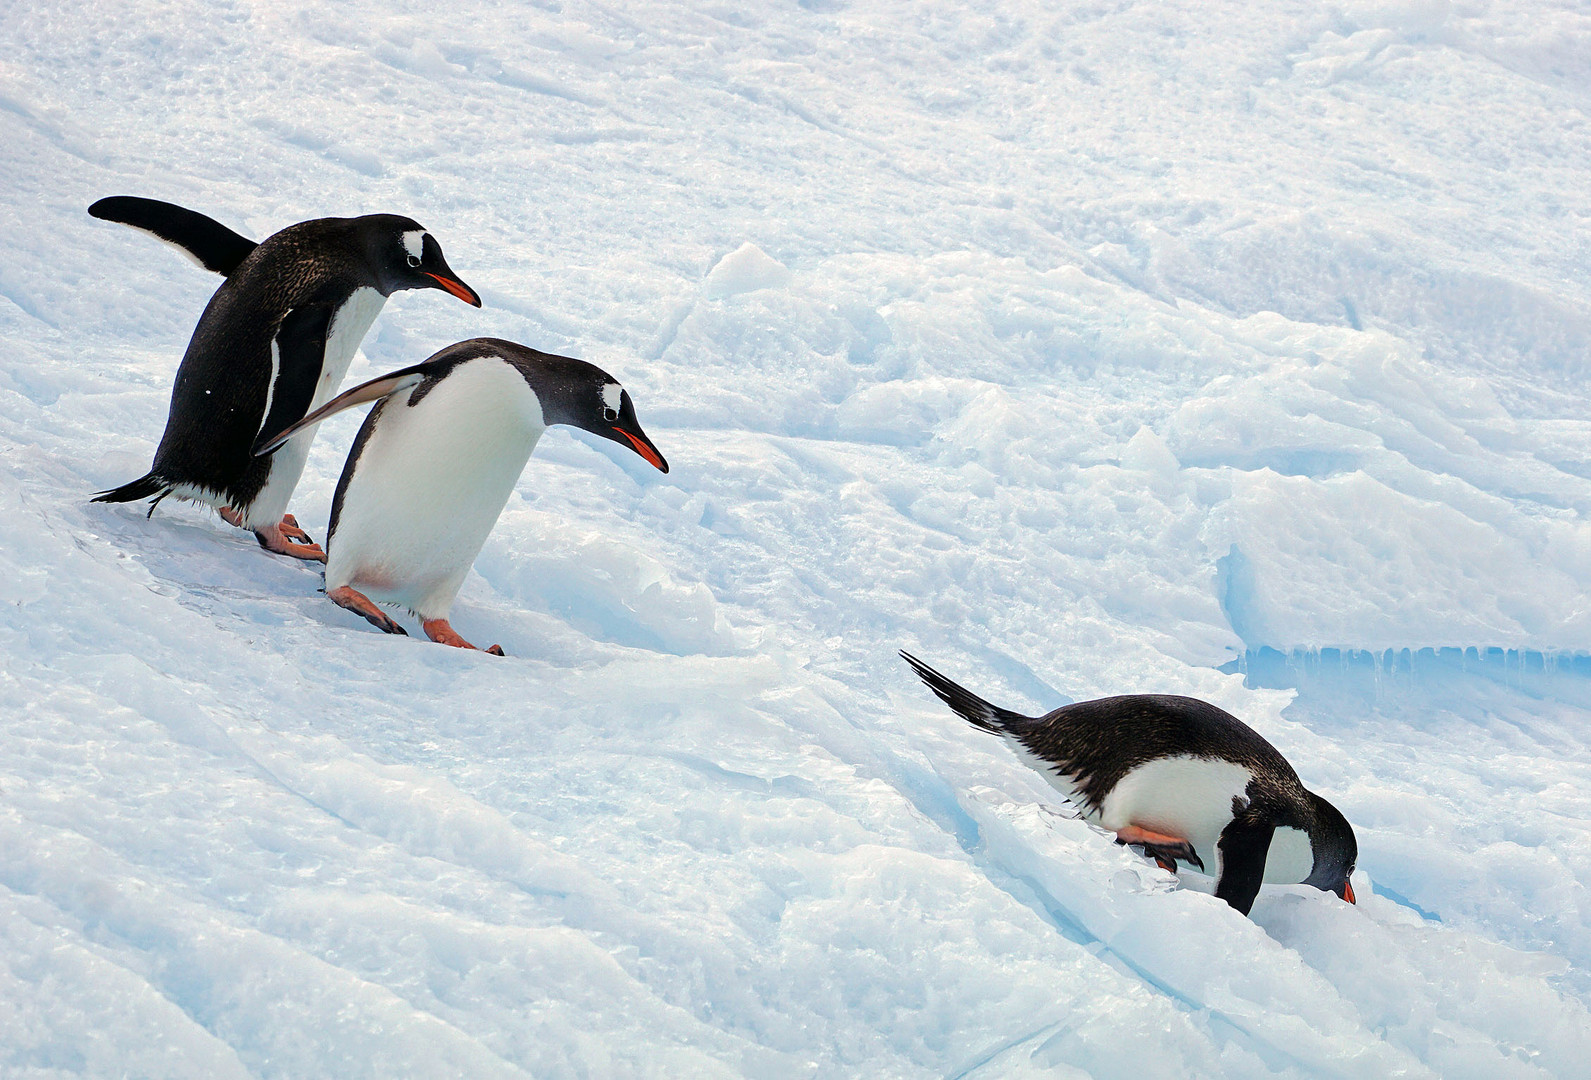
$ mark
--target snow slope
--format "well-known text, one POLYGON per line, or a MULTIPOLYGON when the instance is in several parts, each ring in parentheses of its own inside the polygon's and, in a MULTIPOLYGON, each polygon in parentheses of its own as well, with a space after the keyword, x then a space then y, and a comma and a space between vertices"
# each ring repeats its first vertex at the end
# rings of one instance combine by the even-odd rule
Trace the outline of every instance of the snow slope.
MULTIPOLYGON (((15 3, 0 9, 0 657, 0 1074, 20 1076, 1576 1076, 1591 1050, 1591 686, 1577 657, 1591 651, 1591 413, 1583 396, 1591 302, 1591 19, 1572 3, 897 2, 422 4, 15 3), (143 473, 159 437, 174 368, 214 280, 144 236, 87 218, 89 202, 119 192, 183 202, 258 238, 304 217, 394 210, 420 219, 487 305, 478 312, 435 292, 393 297, 348 376, 357 381, 483 333, 589 358, 624 381, 671 474, 562 428, 545 437, 453 611, 463 635, 507 649, 504 660, 383 636, 318 596, 319 577, 192 507, 90 507, 87 494, 143 473), (1199 694, 1248 719, 1357 825, 1357 908, 1304 888, 1266 889, 1249 921, 1065 815, 1036 774, 935 703, 894 655, 904 646, 1014 709, 1135 690, 1199 694), (1485 649, 1538 660, 1536 673, 1482 662, 1485 649)), ((324 425, 293 507, 318 538, 357 415, 324 425)))

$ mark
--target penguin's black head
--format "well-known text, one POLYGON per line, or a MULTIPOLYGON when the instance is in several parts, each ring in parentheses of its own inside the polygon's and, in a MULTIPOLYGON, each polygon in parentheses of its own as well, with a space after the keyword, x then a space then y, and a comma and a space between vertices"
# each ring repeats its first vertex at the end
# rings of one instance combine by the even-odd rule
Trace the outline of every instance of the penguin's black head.
POLYGON ((369 258, 376 272, 381 292, 386 296, 404 289, 435 288, 443 290, 476 307, 482 306, 478 294, 458 278, 448 265, 436 239, 410 218, 393 215, 371 215, 359 220, 365 236, 369 258))
POLYGON ((663 473, 668 473, 669 466, 639 425, 630 396, 617 382, 608 382, 602 387, 596 423, 581 424, 585 429, 629 447, 663 473))
POLYGON ((572 418, 563 421, 628 447, 663 473, 668 473, 669 466, 640 426, 630 396, 619 384, 603 374, 601 383, 586 386, 586 392, 572 401, 572 418))
POLYGON ((1311 875, 1304 883, 1335 894, 1350 903, 1356 902, 1349 879, 1356 866, 1357 844, 1352 828, 1344 816, 1332 804, 1310 791, 1309 797, 1317 819, 1309 832, 1314 859, 1311 875))
POLYGON ((533 367, 521 366, 541 402, 546 425, 563 424, 577 427, 626 446, 665 474, 670 467, 639 425, 630 396, 616 380, 595 365, 571 358, 535 354, 541 362, 533 367))

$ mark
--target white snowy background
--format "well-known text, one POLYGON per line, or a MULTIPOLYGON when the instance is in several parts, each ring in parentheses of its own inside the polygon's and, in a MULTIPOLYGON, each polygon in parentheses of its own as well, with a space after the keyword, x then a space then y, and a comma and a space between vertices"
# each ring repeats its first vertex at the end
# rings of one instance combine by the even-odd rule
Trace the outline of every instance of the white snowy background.
MULTIPOLYGON (((1348 2, 791 0, 496 3, 11 0, 0 11, 0 1073, 7 1077, 1573 1077, 1591 1060, 1591 603, 1591 313, 1591 15, 1573 0, 1348 2), (191 205, 258 239, 305 217, 399 211, 422 221, 487 305, 477 312, 436 291, 394 296, 348 377, 361 380, 483 333, 591 359, 624 381, 672 473, 562 428, 546 435, 453 610, 456 627, 507 660, 382 635, 321 597, 316 568, 271 556, 200 508, 89 505, 89 494, 143 474, 160 435, 175 367, 215 279, 135 231, 89 219, 89 202, 123 192, 191 205), (1205 696, 1262 731, 1359 831, 1358 907, 1306 888, 1266 888, 1248 920, 1069 817, 1037 775, 931 698, 894 654, 904 646, 1001 704, 1036 712, 1091 695, 1155 691, 1205 696)), ((318 539, 357 415, 323 428, 293 508, 318 539)))

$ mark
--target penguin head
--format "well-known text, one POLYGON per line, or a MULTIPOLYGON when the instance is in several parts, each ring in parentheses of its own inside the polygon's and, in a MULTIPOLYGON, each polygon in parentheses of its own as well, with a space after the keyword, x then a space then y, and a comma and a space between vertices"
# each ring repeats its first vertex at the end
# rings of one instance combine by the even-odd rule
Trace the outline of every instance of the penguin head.
POLYGON ((580 428, 629 448, 663 473, 669 472, 668 464, 639 425, 630 396, 614 378, 593 364, 571 358, 537 354, 539 362, 533 370, 525 366, 520 367, 540 399, 545 425, 563 424, 580 428))
POLYGON ((1315 822, 1309 832, 1314 859, 1312 872, 1304 883, 1335 894, 1350 903, 1356 902, 1349 879, 1356 866, 1357 842, 1351 826, 1344 816, 1330 803, 1312 792, 1307 792, 1315 814, 1315 822))
POLYGON ((439 288, 476 307, 482 306, 478 294, 461 280, 449 267, 435 238, 411 219, 395 215, 371 215, 359 220, 364 229, 369 259, 375 271, 381 292, 386 296, 404 289, 439 288))

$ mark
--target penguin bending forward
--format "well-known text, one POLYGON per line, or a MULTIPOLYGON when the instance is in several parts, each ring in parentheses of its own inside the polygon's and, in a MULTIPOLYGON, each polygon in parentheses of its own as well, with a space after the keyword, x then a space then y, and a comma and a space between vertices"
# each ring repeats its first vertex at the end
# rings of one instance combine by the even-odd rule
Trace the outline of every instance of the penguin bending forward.
POLYGON ((265 459, 251 455, 256 440, 278 433, 333 396, 365 334, 389 295, 402 289, 439 288, 478 308, 480 298, 451 271, 436 240, 412 219, 394 215, 317 219, 290 226, 257 244, 198 212, 155 200, 120 195, 98 201, 89 210, 91 216, 130 225, 171 244, 200 265, 227 278, 207 303, 175 378, 167 426, 147 475, 94 497, 95 502, 126 502, 153 496, 150 512, 167 494, 211 505, 231 524, 251 530, 266 550, 323 562, 326 555, 284 511, 303 469, 313 434, 308 432, 265 459))
POLYGON ((1231 714, 1198 699, 1177 696, 1127 695, 1075 703, 1033 719, 989 704, 904 651, 902 655, 932 692, 973 725, 1003 737, 1092 823, 1117 833, 1117 842, 1140 848, 1173 873, 1179 858, 1215 875, 1216 896, 1247 916, 1262 882, 1307 884, 1355 902, 1349 879, 1355 868, 1358 847, 1351 825, 1333 805, 1303 787, 1292 767, 1268 741, 1231 714))
POLYGON ((626 446, 665 474, 669 466, 640 427, 629 395, 607 372, 581 360, 547 354, 501 339, 473 339, 448 346, 420 364, 384 375, 347 391, 272 438, 260 440, 254 453, 264 454, 331 415, 369 401, 377 402, 359 431, 335 491, 328 536, 327 597, 389 633, 405 634, 375 603, 398 605, 417 615, 432 642, 473 649, 447 622, 451 605, 545 428, 559 423, 578 427, 626 446))

